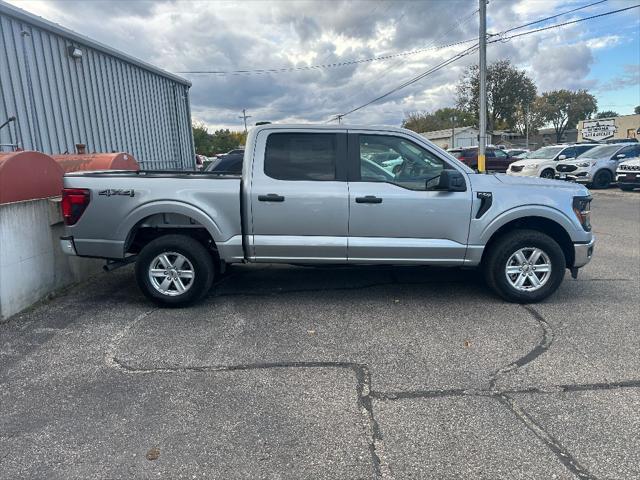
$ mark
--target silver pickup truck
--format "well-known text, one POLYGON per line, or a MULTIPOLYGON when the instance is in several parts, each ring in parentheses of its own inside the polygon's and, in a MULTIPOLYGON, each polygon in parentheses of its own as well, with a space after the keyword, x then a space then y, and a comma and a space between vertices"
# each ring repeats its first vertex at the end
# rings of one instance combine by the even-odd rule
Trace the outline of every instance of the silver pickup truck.
POLYGON ((195 172, 118 171, 75 173, 65 175, 62 205, 67 231, 60 244, 67 254, 107 259, 107 265, 112 267, 135 261, 136 279, 143 293, 158 304, 178 306, 195 301, 207 294, 215 277, 223 272, 227 264, 250 262, 305 264, 353 264, 428 265, 482 268, 489 286, 506 300, 524 303, 539 301, 556 291, 568 268, 574 276, 591 258, 594 246, 589 210, 591 198, 585 186, 544 179, 478 174, 413 131, 389 127, 267 125, 254 128, 248 136, 241 176, 195 172))

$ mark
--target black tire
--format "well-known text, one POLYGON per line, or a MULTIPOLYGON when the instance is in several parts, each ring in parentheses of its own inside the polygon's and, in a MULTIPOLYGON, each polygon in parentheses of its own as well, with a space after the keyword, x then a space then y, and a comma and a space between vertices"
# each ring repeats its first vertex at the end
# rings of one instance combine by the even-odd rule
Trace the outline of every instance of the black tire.
POLYGON ((596 172, 593 178, 592 184, 592 188, 597 189, 604 189, 608 188, 613 179, 612 174, 608 170, 604 169, 596 172))
MULTIPOLYGON (((544 233, 534 230, 514 230, 505 234, 491 245, 483 261, 483 268, 486 281, 490 288, 507 301, 517 303, 533 303, 541 301, 556 291, 563 280, 566 268, 566 260, 561 247, 556 241, 544 233), (519 290, 510 283, 506 272, 507 264, 511 258, 519 249, 536 248, 542 250, 550 261, 551 269, 544 284, 536 290, 528 291, 519 290)), ((529 274, 536 274, 530 270, 529 274)))
MULTIPOLYGON (((210 289, 215 276, 215 270, 212 255, 201 243, 190 237, 183 235, 170 234, 157 238, 146 245, 138 255, 135 268, 137 282, 144 295, 159 305, 170 307, 176 307, 185 306, 197 301, 206 295, 210 289), (175 270, 175 273, 192 271, 192 278, 186 278, 180 281, 180 285, 186 290, 181 294, 177 288, 177 281, 170 280, 170 286, 166 289, 168 293, 163 293, 153 285, 150 270, 157 260, 158 256, 165 253, 170 261, 178 258, 175 254, 183 255, 187 262, 183 262, 177 269, 188 267, 184 270, 175 270)), ((160 273, 156 280, 162 286, 161 280, 165 280, 160 273)))
POLYGON ((540 177, 543 178, 550 179, 554 179, 555 177, 555 171, 552 169, 546 169, 541 172, 540 177))

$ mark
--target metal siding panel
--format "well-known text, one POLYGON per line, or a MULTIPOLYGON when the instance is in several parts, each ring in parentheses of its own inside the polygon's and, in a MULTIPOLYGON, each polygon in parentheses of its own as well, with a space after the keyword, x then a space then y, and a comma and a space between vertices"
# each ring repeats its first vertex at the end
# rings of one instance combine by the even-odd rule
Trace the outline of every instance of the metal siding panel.
POLYGON ((134 85, 134 67, 128 64, 124 64, 127 81, 127 89, 129 93, 130 103, 130 112, 133 129, 134 137, 135 152, 134 156, 137 158, 142 157, 143 145, 143 138, 142 127, 140 118, 141 112, 141 105, 134 85))
POLYGON ((25 94, 23 77, 21 72, 19 51, 15 36, 16 34, 15 30, 18 29, 18 39, 19 37, 19 25, 15 22, 11 21, 7 21, 2 30, 3 39, 6 46, 5 52, 7 65, 9 70, 9 78, 11 86, 9 97, 13 99, 12 106, 13 113, 17 118, 16 124, 18 137, 18 140, 22 148, 29 149, 33 149, 33 138, 25 94))
POLYGON ((58 153, 64 153, 64 151, 69 151, 69 147, 72 143, 71 119, 71 113, 64 92, 64 88, 58 44, 58 38, 50 34, 47 44, 51 61, 51 68, 53 72, 52 78, 50 81, 55 91, 52 95, 52 99, 55 98, 60 116, 57 117, 57 135, 59 147, 58 153))
MULTIPOLYGON (((193 139, 191 130, 188 86, 153 72, 125 59, 81 43, 83 58, 76 60, 68 56, 67 45, 77 43, 73 36, 67 37, 36 22, 35 26, 0 14, 0 77, 2 97, 0 104, 0 113, 5 117, 15 114, 19 119, 12 128, 11 137, 14 142, 18 137, 25 148, 34 148, 40 131, 42 149, 49 153, 72 152, 76 142, 85 142, 89 150, 103 151, 126 150, 133 154, 145 168, 193 168, 193 139), (20 32, 23 28, 31 32, 23 44, 20 32), (27 79, 27 68, 31 74, 32 88, 30 94, 27 79)), ((0 140, 8 143, 10 135, 5 127, 0 133, 0 140)))
POLYGON ((88 78, 88 65, 87 52, 83 52, 83 57, 75 62, 76 71, 80 89, 80 94, 85 127, 87 127, 87 151, 100 152, 99 143, 98 130, 96 126, 95 117, 95 105, 90 95, 90 81, 88 78), (89 149, 89 138, 91 147, 89 149))
POLYGON ((83 68, 85 68, 85 79, 87 79, 87 85, 89 98, 90 112, 94 122, 95 128, 94 136, 98 152, 106 152, 106 142, 103 118, 102 107, 100 100, 96 80, 95 59, 96 53, 92 50, 88 50, 83 61, 83 68))
POLYGON ((109 84, 109 94, 108 98, 112 115, 112 123, 115 134, 115 141, 112 147, 114 150, 119 151, 123 150, 124 141, 123 122, 122 122, 120 106, 118 100, 118 91, 113 69, 113 58, 104 56, 104 63, 106 79, 109 84))
POLYGON ((54 37, 53 46, 53 53, 57 58, 58 73, 57 77, 59 88, 59 93, 61 101, 64 105, 68 117, 65 123, 65 129, 66 151, 70 153, 74 152, 76 143, 79 136, 78 117, 74 102, 72 100, 72 88, 69 77, 69 69, 64 54, 66 47, 64 40, 59 37, 54 37))
POLYGON ((132 141, 129 108, 126 89, 125 90, 123 71, 121 62, 117 59, 113 60, 114 75, 116 80, 116 85, 118 92, 118 97, 117 97, 121 115, 123 136, 124 143, 123 144, 123 151, 132 152, 135 150, 132 141))
POLYGON ((144 72, 139 69, 135 69, 134 83, 139 101, 138 117, 142 128, 142 137, 140 158, 147 159, 150 153, 150 132, 153 128, 153 123, 148 115, 148 98, 144 86, 144 72))
POLYGON ((112 83, 109 78, 107 63, 108 63, 108 58, 102 54, 98 54, 97 58, 99 67, 101 83, 102 87, 100 89, 103 97, 105 109, 105 121, 107 128, 109 139, 109 151, 117 150, 118 138, 118 132, 116 118, 111 97, 112 99, 112 83))
POLYGON ((60 138, 61 134, 58 127, 59 120, 61 117, 60 107, 58 102, 54 100, 55 92, 52 86, 53 68, 50 50, 45 45, 49 46, 50 36, 47 32, 39 31, 37 34, 39 42, 35 50, 42 59, 39 63, 41 64, 41 74, 40 79, 42 96, 46 98, 47 130, 46 134, 49 141, 50 153, 61 153, 61 145, 60 138))

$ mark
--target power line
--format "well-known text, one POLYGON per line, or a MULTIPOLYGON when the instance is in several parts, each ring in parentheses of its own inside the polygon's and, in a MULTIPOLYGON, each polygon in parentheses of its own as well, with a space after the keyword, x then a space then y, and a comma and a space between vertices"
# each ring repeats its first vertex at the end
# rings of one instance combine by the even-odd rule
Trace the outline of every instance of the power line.
POLYGON ((537 20, 521 25, 505 30, 501 33, 503 34, 523 28, 532 25, 546 21, 575 12, 581 10, 600 4, 604 3, 608 0, 600 0, 593 3, 575 8, 567 11, 537 20))
MULTIPOLYGON (((368 106, 414 83, 463 57, 472 53, 479 47, 476 44, 439 64, 427 71, 411 79, 380 96, 345 113, 334 116, 328 122, 338 119, 341 119, 348 115, 368 106)), ((489 41, 486 43, 494 43, 535 33, 561 27, 618 13, 640 7, 640 4, 607 12, 575 20, 536 29, 489 41)), ((507 31, 513 31, 524 26, 517 26, 507 31)), ((501 37, 506 31, 496 35, 501 37)), ((539 20, 534 23, 538 23, 543 20, 539 20)), ((531 25, 531 22, 524 25, 531 25)))
MULTIPOLYGON (((405 61, 401 58, 398 62, 393 62, 390 66, 383 70, 380 74, 366 82, 362 85, 363 87, 369 84, 373 80, 379 81, 387 76, 388 73, 393 69, 401 65, 405 61)), ((458 22, 448 30, 450 31, 454 28, 460 28, 475 16, 479 11, 479 9, 476 9, 468 15, 458 22)), ((428 46, 433 46, 436 42, 440 41, 446 37, 446 34, 433 40, 428 46)))
POLYGON ((472 42, 477 39, 473 38, 442 45, 426 47, 409 51, 357 60, 305 66, 264 69, 258 69, 219 71, 214 70, 208 71, 204 70, 198 71, 181 71, 175 73, 184 74, 210 74, 219 76, 232 75, 270 74, 297 71, 301 71, 328 68, 332 68, 378 61, 389 60, 389 59, 414 55, 430 50, 437 50, 472 42))
POLYGON ((487 43, 495 43, 499 41, 506 41, 515 38, 531 34, 562 27, 573 24, 618 13, 640 7, 640 3, 632 6, 595 15, 561 23, 552 25, 545 27, 540 27, 540 28, 504 37, 501 35, 505 32, 496 35, 501 37, 487 43))
POLYGON ((479 46, 477 44, 464 50, 437 65, 405 82, 398 86, 366 103, 344 113, 332 117, 327 123, 334 120, 342 118, 384 98, 420 80, 425 77, 434 73, 463 57, 475 52, 479 46))

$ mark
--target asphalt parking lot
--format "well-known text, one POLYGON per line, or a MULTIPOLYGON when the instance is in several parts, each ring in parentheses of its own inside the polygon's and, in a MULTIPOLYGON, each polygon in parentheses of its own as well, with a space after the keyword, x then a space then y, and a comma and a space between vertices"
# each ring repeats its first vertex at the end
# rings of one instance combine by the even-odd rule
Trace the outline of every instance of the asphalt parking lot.
POLYGON ((490 295, 475 272, 406 268, 341 269, 276 266, 238 266, 214 288, 206 302, 185 310, 154 309, 139 293, 130 270, 122 269, 97 277, 0 325, 0 478, 84 479, 88 478, 351 479, 389 478, 620 479, 640 477, 640 192, 594 192, 593 222, 598 241, 594 260, 573 280, 567 275, 559 291, 544 303, 528 306, 508 304, 490 295))

